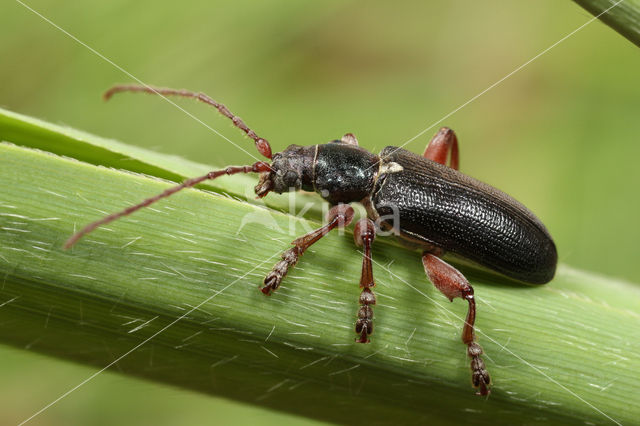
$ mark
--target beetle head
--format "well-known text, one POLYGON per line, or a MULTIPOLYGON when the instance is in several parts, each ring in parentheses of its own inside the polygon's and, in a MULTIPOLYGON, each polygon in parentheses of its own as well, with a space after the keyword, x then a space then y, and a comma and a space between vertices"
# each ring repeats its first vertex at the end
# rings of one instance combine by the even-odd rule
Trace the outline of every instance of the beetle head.
POLYGON ((282 152, 274 154, 272 158, 271 171, 267 172, 261 173, 259 182, 255 189, 256 194, 260 197, 264 196, 270 191, 281 193, 300 190, 300 189, 313 191, 313 165, 316 146, 305 146, 291 145, 282 152))

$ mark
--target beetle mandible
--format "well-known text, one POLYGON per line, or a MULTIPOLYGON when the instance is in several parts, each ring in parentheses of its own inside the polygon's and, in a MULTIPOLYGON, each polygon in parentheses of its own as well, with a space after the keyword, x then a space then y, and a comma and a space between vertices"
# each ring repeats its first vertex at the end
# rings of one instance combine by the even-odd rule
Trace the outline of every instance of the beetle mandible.
POLYGON ((468 302, 467 316, 463 327, 462 340, 471 359, 472 383, 479 395, 489 395, 491 380, 481 356, 484 351, 475 340, 474 326, 476 313, 474 290, 461 272, 440 258, 446 252, 472 261, 508 277, 528 283, 542 284, 551 280, 556 272, 557 253, 553 240, 541 221, 524 206, 506 194, 458 171, 459 157, 457 137, 451 129, 443 128, 434 136, 421 156, 397 147, 387 146, 378 156, 360 147, 355 136, 349 133, 329 143, 309 146, 291 145, 281 152, 273 155, 268 141, 260 137, 228 109, 203 93, 138 85, 116 85, 103 94, 106 100, 118 92, 144 92, 158 95, 194 98, 214 107, 254 140, 258 152, 272 162, 259 161, 249 166, 232 166, 190 179, 140 203, 91 223, 69 238, 63 247, 69 248, 82 237, 100 226, 136 211, 181 190, 221 176, 242 173, 259 173, 259 181, 254 190, 258 197, 263 197, 272 191, 278 193, 301 190, 318 192, 331 205, 325 225, 296 239, 264 280, 261 290, 266 296, 278 289, 284 277, 309 247, 334 229, 348 226, 353 219, 354 211, 348 203, 359 202, 366 208, 367 217, 356 222, 354 233, 355 244, 364 248, 358 315, 355 327, 358 343, 367 343, 373 330, 374 281, 371 258, 371 248, 378 229, 391 230, 406 244, 422 251, 422 261, 426 274, 435 287, 451 300, 459 296, 468 302))

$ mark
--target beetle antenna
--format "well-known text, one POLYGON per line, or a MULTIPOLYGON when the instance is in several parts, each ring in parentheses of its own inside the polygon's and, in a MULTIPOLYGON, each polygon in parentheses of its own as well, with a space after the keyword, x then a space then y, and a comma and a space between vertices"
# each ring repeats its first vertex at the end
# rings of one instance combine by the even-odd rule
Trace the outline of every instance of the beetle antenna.
POLYGON ((90 233, 97 228, 150 205, 163 198, 168 197, 185 188, 192 187, 206 180, 212 180, 224 175, 231 175, 239 173, 261 173, 271 171, 270 166, 265 162, 259 161, 250 166, 231 166, 224 169, 210 172, 206 175, 186 180, 182 184, 174 186, 153 197, 147 199, 138 204, 129 207, 119 212, 107 216, 86 226, 76 233, 71 236, 65 243, 63 248, 68 249, 74 245, 77 241, 85 235, 90 233))
POLYGON ((241 118, 235 115, 224 105, 217 102, 205 94, 200 92, 194 92, 182 89, 161 88, 145 85, 140 85, 125 84, 121 85, 116 85, 112 87, 103 94, 103 99, 107 102, 114 94, 122 92, 142 92, 164 96, 177 96, 193 98, 214 107, 224 116, 232 120, 233 124, 244 132, 255 141, 255 145, 260 154, 269 159, 273 158, 269 142, 265 139, 260 137, 251 129, 245 124, 241 118))

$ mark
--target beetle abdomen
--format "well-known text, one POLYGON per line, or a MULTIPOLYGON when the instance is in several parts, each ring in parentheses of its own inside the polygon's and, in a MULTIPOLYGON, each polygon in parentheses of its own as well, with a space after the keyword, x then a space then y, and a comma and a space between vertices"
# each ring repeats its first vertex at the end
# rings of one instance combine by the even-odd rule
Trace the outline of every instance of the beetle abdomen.
POLYGON ((531 283, 546 283, 554 277, 557 260, 557 254, 554 242, 545 227, 536 216, 520 203, 499 190, 450 168, 400 148, 386 147, 380 155, 384 164, 396 163, 403 168, 394 167, 379 177, 373 196, 373 202, 377 211, 386 223, 399 230, 400 236, 409 240, 422 242, 426 246, 435 246, 478 263, 512 278, 531 283), (393 223, 394 214, 399 223, 393 223))

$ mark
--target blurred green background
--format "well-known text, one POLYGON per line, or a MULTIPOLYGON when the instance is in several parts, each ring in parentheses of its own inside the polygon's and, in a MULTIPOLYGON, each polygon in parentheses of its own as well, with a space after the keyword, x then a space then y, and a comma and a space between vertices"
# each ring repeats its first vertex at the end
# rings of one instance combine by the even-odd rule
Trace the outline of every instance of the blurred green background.
MULTIPOLYGON (((204 91, 238 114, 279 152, 291 143, 315 145, 353 131, 362 145, 376 152, 388 144, 399 146, 591 18, 590 14, 570 1, 540 0, 534 2, 495 0, 481 2, 441 0, 396 2, 372 1, 206 1, 161 2, 153 1, 64 2, 29 0, 28 5, 147 84, 204 91)), ((640 54, 635 46, 599 21, 593 23, 406 146, 419 153, 440 124, 455 128, 461 141, 461 170, 515 196, 542 218, 557 242, 561 263, 636 282, 640 266, 638 261, 639 157, 640 54)), ((0 10, 0 106, 19 112, 137 145, 215 165, 248 163, 248 156, 166 102, 146 96, 122 96, 105 105, 99 95, 112 84, 132 79, 16 2, 7 1, 0 10)), ((314 422, 113 374, 103 374, 38 417, 32 424, 270 424, 314 422)), ((91 369, 0 346, 0 400, 0 425, 21 421, 90 375, 91 369)), ((246 149, 253 145, 214 111, 191 102, 180 102, 183 107, 246 149)))

